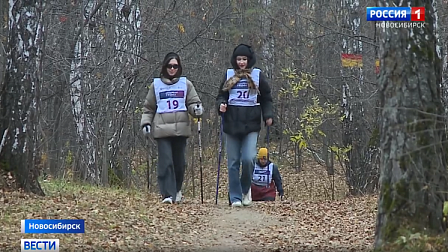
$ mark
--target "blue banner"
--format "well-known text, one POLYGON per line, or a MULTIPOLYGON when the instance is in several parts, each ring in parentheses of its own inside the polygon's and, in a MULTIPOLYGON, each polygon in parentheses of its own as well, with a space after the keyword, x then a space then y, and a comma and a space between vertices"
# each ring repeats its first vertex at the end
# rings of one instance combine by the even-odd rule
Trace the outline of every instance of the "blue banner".
POLYGON ((80 219, 67 219, 63 220, 55 219, 29 219, 25 220, 21 220, 21 232, 24 233, 81 233, 85 233, 85 225, 84 220, 80 219))
POLYGON ((367 21, 411 21, 411 7, 367 7, 366 10, 367 21))

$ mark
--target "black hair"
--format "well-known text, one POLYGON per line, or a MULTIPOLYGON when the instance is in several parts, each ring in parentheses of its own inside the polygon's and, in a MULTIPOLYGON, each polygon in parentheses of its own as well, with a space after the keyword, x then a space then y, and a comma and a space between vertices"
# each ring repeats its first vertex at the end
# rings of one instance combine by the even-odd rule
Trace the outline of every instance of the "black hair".
POLYGON ((182 75, 182 68, 181 61, 179 55, 173 52, 169 52, 165 57, 162 63, 161 76, 162 76, 169 79, 178 78, 182 75), (167 67, 169 63, 169 62, 173 59, 177 60, 179 66, 178 70, 174 76, 170 76, 167 71, 167 67))

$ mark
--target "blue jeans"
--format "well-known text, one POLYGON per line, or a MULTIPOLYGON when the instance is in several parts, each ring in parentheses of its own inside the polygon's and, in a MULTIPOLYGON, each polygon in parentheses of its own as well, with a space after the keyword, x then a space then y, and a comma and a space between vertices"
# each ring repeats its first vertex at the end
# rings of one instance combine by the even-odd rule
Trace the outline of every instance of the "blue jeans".
POLYGON ((251 186, 252 175, 255 163, 257 151, 256 147, 258 136, 258 132, 251 132, 243 138, 239 138, 231 135, 226 134, 226 147, 227 157, 228 177, 230 200, 231 202, 242 201, 242 194, 247 194, 251 186), (242 173, 240 179, 240 166, 242 163, 242 173))

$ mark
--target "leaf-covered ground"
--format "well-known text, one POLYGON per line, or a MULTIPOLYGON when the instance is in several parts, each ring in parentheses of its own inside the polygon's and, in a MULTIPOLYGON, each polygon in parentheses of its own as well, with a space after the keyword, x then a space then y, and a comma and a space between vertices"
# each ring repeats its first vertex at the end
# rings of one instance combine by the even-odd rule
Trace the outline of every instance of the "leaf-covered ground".
POLYGON ((182 205, 162 205, 156 195, 151 195, 143 192, 98 188, 59 182, 43 182, 42 185, 48 195, 44 198, 27 195, 17 192, 1 192, 0 197, 0 251, 18 251, 21 238, 60 238, 61 251, 369 251, 372 247, 374 233, 376 197, 351 198, 338 201, 280 201, 268 203, 255 203, 250 207, 239 209, 231 209, 222 198, 217 205, 211 200, 202 205, 199 201, 186 199, 182 205), (85 219, 85 234, 20 234, 20 220, 33 218, 64 219, 85 219))

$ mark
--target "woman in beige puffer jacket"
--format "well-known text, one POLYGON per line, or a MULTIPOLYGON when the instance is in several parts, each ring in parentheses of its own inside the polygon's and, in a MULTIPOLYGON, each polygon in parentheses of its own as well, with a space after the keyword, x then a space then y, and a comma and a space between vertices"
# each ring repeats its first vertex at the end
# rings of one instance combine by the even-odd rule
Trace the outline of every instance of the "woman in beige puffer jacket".
POLYGON ((192 134, 189 114, 197 118, 201 118, 203 111, 201 101, 192 83, 187 78, 182 76, 182 67, 180 57, 175 53, 171 52, 166 55, 163 61, 160 78, 155 78, 150 87, 144 103, 142 116, 140 124, 145 135, 149 135, 151 131, 154 138, 157 142, 158 148, 158 166, 157 172, 159 189, 164 203, 180 202, 182 198, 181 190, 184 178, 186 164, 185 157, 185 151, 187 139, 192 134))

